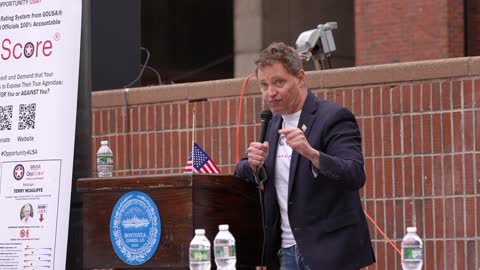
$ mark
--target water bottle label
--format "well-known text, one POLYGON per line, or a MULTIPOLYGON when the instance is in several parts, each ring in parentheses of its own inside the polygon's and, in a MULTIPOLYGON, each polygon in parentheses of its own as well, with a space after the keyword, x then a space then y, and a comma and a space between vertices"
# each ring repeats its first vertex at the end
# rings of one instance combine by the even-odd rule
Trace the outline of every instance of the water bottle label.
POLYGON ((191 250, 190 253, 190 258, 192 262, 209 262, 210 255, 208 250, 191 250))
POLYGON ((423 252, 422 248, 414 247, 406 247, 402 249, 403 253, 403 260, 423 260, 423 252))
POLYGON ((99 156, 101 157, 97 157, 97 165, 113 165, 113 158, 108 156, 99 156))
POLYGON ((234 245, 230 246, 226 245, 228 246, 216 246, 214 247, 215 257, 219 258, 220 257, 225 257, 236 256, 236 252, 235 247, 234 245))

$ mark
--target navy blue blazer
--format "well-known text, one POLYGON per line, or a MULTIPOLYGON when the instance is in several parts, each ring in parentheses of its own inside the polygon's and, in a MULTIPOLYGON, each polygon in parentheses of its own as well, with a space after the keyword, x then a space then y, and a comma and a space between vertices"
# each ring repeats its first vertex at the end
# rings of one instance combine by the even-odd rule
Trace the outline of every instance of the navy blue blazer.
MULTIPOLYGON (((335 103, 318 98, 309 90, 307 97, 302 109, 298 127, 303 128, 307 139, 311 146, 320 151, 320 166, 317 177, 313 175, 311 162, 293 150, 290 167, 288 195, 288 215, 294 237, 306 264, 314 270, 346 270, 359 269, 376 262, 369 234, 367 222, 362 208, 358 190, 365 184, 365 177, 360 132, 354 116, 349 110, 335 103)), ((266 137, 269 144, 269 152, 264 165, 267 175, 264 192, 266 239, 266 257, 268 270, 278 269, 277 252, 280 248, 281 242, 280 215, 274 180, 276 154, 279 136, 277 130, 282 128, 282 117, 276 113, 270 122, 266 137)), ((252 182, 254 178, 246 156, 237 165, 235 175, 252 182)))

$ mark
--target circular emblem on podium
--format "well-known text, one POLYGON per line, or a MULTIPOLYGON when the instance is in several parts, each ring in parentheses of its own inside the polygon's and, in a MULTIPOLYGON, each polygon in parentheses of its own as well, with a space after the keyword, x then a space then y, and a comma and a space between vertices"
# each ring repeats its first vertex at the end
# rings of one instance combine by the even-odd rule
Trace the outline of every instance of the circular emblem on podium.
POLYGON ((110 236, 112 244, 117 255, 126 263, 132 265, 140 265, 146 262, 152 257, 156 250, 160 241, 161 229, 161 222, 159 213, 155 204, 147 194, 137 191, 133 191, 125 194, 118 200, 111 215, 110 226, 110 236))

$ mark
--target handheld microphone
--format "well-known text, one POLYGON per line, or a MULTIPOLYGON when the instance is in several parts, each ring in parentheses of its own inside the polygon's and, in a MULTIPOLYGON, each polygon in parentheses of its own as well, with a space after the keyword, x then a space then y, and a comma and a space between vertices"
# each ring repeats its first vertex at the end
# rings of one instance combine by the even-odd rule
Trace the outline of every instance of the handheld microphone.
POLYGON ((272 118, 273 114, 272 115, 272 111, 267 109, 267 110, 262 111, 261 116, 261 127, 259 141, 261 143, 263 143, 265 140, 266 135, 269 123, 269 122, 272 118))

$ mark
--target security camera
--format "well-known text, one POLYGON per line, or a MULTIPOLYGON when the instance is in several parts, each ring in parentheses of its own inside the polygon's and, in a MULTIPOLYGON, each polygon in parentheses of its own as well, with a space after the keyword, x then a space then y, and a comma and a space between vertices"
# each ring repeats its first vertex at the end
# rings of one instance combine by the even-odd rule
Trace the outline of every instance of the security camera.
POLYGON ((318 61, 318 57, 322 63, 325 59, 329 60, 329 58, 336 48, 333 36, 332 31, 338 28, 337 22, 329 22, 324 24, 319 24, 316 29, 309 30, 301 33, 297 39, 296 43, 297 51, 301 56, 301 57, 308 62, 313 55, 314 60, 318 61))
POLYGON ((302 55, 310 53, 310 57, 311 55, 311 51, 317 46, 318 40, 320 37, 320 31, 317 29, 312 29, 301 33, 296 42, 297 52, 302 55))

